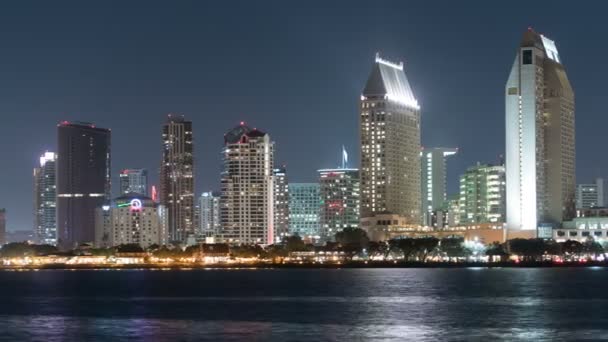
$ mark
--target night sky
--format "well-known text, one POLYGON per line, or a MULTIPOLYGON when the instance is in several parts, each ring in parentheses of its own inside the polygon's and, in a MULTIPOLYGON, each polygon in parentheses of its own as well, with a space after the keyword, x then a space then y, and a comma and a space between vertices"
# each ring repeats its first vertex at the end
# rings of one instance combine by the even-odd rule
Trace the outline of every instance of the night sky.
POLYGON ((181 113, 194 122, 197 191, 218 189, 223 133, 242 120, 269 133, 276 143, 276 163, 287 163, 290 182, 315 182, 317 168, 338 166, 341 146, 345 145, 351 157, 351 166, 358 166, 358 100, 377 50, 387 59, 405 62, 405 71, 422 108, 422 145, 460 147, 460 154, 449 159, 449 190, 456 193, 458 175, 475 162, 496 162, 504 150, 504 86, 522 34, 530 25, 555 41, 576 94, 577 158, 577 182, 608 173, 608 161, 604 155, 604 134, 607 121, 605 108, 608 46, 605 2, 586 2, 575 7, 572 2, 527 2, 336 1, 330 4, 326 1, 243 1, 89 2, 12 1, 0 4, 0 151, 2 158, 0 185, 0 207, 7 207, 8 229, 32 229, 32 169, 43 151, 56 149, 56 124, 62 120, 88 121, 112 129, 112 163, 114 194, 118 169, 148 167, 152 183, 157 183, 161 143, 161 125, 168 112, 181 113))

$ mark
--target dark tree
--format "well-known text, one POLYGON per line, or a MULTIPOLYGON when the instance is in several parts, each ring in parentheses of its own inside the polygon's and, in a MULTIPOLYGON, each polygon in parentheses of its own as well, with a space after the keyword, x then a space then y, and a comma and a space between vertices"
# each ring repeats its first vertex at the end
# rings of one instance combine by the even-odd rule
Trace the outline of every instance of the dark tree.
POLYGON ((562 250, 565 254, 572 255, 578 255, 582 253, 583 251, 583 245, 579 242, 575 240, 567 240, 561 244, 562 246, 562 250))
POLYGON ((346 228, 339 232, 335 236, 335 240, 343 247, 345 247, 360 250, 367 247, 369 243, 369 239, 366 232, 362 229, 358 228, 346 228))
POLYGON ((127 244, 123 244, 116 247, 116 251, 119 253, 140 253, 144 252, 144 249, 138 244, 134 243, 131 243, 127 244))
POLYGON ((34 250, 31 245, 26 242, 15 242, 9 243, 4 245, 0 251, 0 255, 5 258, 14 258, 21 257, 30 256, 34 254, 34 250))
POLYGON ((291 235, 293 236, 284 237, 283 242, 285 246, 285 250, 288 252, 305 251, 307 250, 307 246, 299 235, 291 235))
POLYGON ((42 256, 54 254, 58 253, 58 251, 57 247, 52 245, 47 244, 43 244, 41 245, 31 245, 35 255, 40 256, 42 256))
POLYGON ((510 254, 506 252, 504 244, 502 244, 498 242, 494 242, 488 246, 486 250, 485 254, 490 257, 496 257, 500 259, 500 261, 506 261, 510 254))
POLYGON ((470 251, 464 247, 464 239, 459 237, 450 237, 448 238, 442 238, 440 242, 440 249, 450 260, 453 258, 462 258, 466 257, 470 255, 470 251))

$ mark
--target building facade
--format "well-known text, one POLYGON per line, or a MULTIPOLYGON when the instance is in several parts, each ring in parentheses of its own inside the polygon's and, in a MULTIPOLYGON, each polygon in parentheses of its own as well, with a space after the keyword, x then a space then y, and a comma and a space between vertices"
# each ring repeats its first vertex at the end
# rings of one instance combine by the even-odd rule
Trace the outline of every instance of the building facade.
POLYGON ((200 218, 200 230, 199 234, 206 237, 213 237, 221 232, 220 211, 220 193, 216 192, 203 192, 199 198, 200 218))
POLYGON ((120 194, 125 195, 123 194, 135 193, 143 195, 148 197, 148 171, 145 169, 125 169, 120 172, 119 176, 120 186, 120 194))
POLYGON ((515 233, 519 231, 530 231, 533 236, 540 223, 548 223, 557 224, 574 216, 575 198, 575 112, 574 93, 555 45, 553 41, 529 28, 524 34, 516 55, 505 89, 506 119, 507 228, 515 233))
POLYGON ((194 159, 192 122, 185 119, 183 115, 169 114, 162 128, 162 158, 160 170, 160 203, 167 209, 168 219, 168 232, 170 241, 179 242, 185 241, 189 235, 194 233, 194 159))
POLYGON ((117 198, 109 205, 105 205, 97 209, 96 214, 95 237, 95 245, 98 247, 111 247, 126 244, 137 244, 144 248, 154 245, 162 245, 166 243, 163 238, 166 236, 167 218, 164 212, 162 205, 157 204, 148 197, 135 193, 131 193, 117 198))
POLYGON ((319 182, 321 201, 320 217, 321 231, 321 239, 326 241, 334 239, 336 233, 341 231, 346 228, 358 228, 360 219, 360 189, 359 170, 338 168, 339 169, 325 169, 319 170, 319 182))
POLYGON ((377 55, 361 97, 360 106, 361 216, 367 217, 386 212, 403 216, 410 223, 420 224, 421 195, 420 174, 420 108, 403 70, 403 63, 396 64, 385 60, 377 55))
POLYGON ((280 242, 285 237, 289 235, 289 186, 286 168, 287 167, 283 166, 282 167, 273 169, 274 183, 274 220, 275 242, 280 242))
POLYGON ((221 222, 222 230, 221 239, 227 243, 264 244, 271 244, 275 243, 274 218, 274 182, 273 178, 274 160, 274 144, 268 134, 241 123, 240 125, 227 132, 224 137, 223 162, 223 170, 221 178, 221 222))
POLYGON ((315 241, 319 240, 321 236, 321 228, 320 218, 321 202, 320 187, 319 183, 291 183, 289 190, 289 233, 292 235, 298 235, 304 239, 315 241))
POLYGON ((506 209, 505 200, 505 168, 501 165, 488 165, 479 164, 468 169, 460 178, 460 197, 458 201, 459 209, 459 225, 466 225, 490 223, 500 223, 504 222, 506 209))
POLYGON ((432 226, 434 221, 443 217, 442 213, 446 212, 447 189, 447 179, 446 158, 459 152, 457 148, 440 148, 424 148, 421 153, 421 187, 422 196, 421 200, 422 206, 421 212, 423 213, 422 224, 426 226, 432 226))
POLYGON ((41 244, 57 245, 57 231, 56 208, 57 193, 56 188, 56 155, 52 152, 45 152, 40 158, 40 162, 39 166, 34 168, 33 172, 34 190, 34 228, 35 240, 41 244))
POLYGON ((111 134, 109 129, 101 128, 89 123, 71 122, 64 121, 58 125, 58 147, 56 159, 57 203, 57 243, 60 249, 67 250, 84 243, 93 243, 95 238, 95 210, 110 199, 111 179, 111 134))
POLYGON ((576 209, 586 209, 594 207, 605 207, 604 196, 604 180, 601 178, 596 178, 594 183, 584 184, 578 184, 576 190, 576 209))

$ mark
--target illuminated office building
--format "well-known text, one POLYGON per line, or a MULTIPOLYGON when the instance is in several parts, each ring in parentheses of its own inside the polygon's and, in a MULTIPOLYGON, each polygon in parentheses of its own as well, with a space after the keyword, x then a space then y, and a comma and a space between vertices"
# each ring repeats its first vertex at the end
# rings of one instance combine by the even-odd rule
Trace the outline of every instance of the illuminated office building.
POLYGON ((227 243, 266 244, 271 244, 275 243, 274 218, 274 183, 273 179, 274 153, 274 144, 268 134, 242 123, 228 132, 224 135, 223 164, 223 170, 221 178, 222 191, 221 196, 221 239, 227 243))
POLYGON ((490 165, 479 164, 468 169, 460 178, 460 197, 458 201, 459 209, 459 218, 454 220, 460 225, 467 225, 489 223, 503 223, 505 218, 505 167, 501 165, 490 165))
POLYGON ((57 191, 57 227, 58 245, 62 250, 71 249, 85 243, 93 243, 95 238, 95 210, 110 199, 111 175, 110 171, 111 160, 110 155, 111 133, 109 129, 101 128, 89 123, 63 121, 58 126, 58 136, 56 169, 57 191))
POLYGON ((506 137, 507 229, 514 234, 525 233, 534 236, 540 223, 555 225, 574 216, 575 198, 575 109, 574 94, 554 41, 529 28, 524 34, 516 55, 505 89, 506 127, 506 137))
POLYGON ((420 150, 420 108, 404 72, 403 63, 396 64, 376 56, 372 69, 361 96, 360 107, 361 217, 368 217, 383 213, 391 213, 403 217, 408 224, 419 224, 421 219, 420 150))
MULTIPOLYGON (((446 200, 447 196, 446 190, 447 184, 447 179, 446 158, 457 153, 458 148, 424 148, 421 153, 421 176, 422 196, 421 200, 422 204, 423 221, 423 225, 428 226, 433 226, 433 221, 437 221, 437 218, 444 219, 446 215, 441 215, 447 212, 446 200)), ((444 224, 447 225, 447 220, 444 224)))
POLYGON ((168 240, 176 242, 184 242, 190 234, 194 234, 194 167, 192 122, 185 119, 183 115, 177 115, 169 114, 162 128, 162 140, 163 146, 160 173, 160 203, 166 208, 168 217, 168 240))
POLYGON ((319 170, 319 181, 321 202, 320 217, 320 234, 322 240, 333 240, 336 233, 341 231, 346 228, 358 228, 360 217, 360 188, 359 173, 358 169, 338 168, 336 169, 325 169, 319 170))
POLYGON ((596 178, 594 183, 586 184, 578 184, 576 190, 576 209, 586 209, 596 207, 605 207, 604 196, 604 180, 601 178, 596 178))
POLYGON ((291 183, 289 186, 289 233, 292 235, 298 235, 302 238, 315 241, 319 239, 321 234, 320 227, 320 214, 321 204, 320 187, 319 183, 291 183))
POLYGON ((120 194, 125 194, 134 193, 141 194, 147 197, 148 193, 148 171, 145 169, 125 169, 120 172, 119 176, 120 186, 120 194))
POLYGON ((39 166, 34 168, 33 174, 34 188, 34 232, 36 241, 41 244, 57 245, 57 231, 56 208, 57 193, 56 188, 56 155, 52 152, 45 152, 40 158, 40 162, 39 166))
POLYGON ((273 170, 274 190, 274 221, 275 241, 280 242, 285 236, 289 235, 289 187, 287 174, 285 165, 273 170))
POLYGON ((215 236, 220 233, 221 229, 220 216, 220 194, 216 192, 203 192, 199 198, 200 222, 200 233, 202 236, 211 237, 215 236))

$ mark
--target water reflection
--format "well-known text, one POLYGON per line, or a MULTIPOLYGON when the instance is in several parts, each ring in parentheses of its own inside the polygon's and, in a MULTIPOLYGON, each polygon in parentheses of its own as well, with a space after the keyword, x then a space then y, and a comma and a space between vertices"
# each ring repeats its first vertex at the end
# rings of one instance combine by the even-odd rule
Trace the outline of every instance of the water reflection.
POLYGON ((410 340, 425 341, 448 340, 524 340, 607 339, 608 295, 602 289, 608 278, 608 272, 579 269, 363 269, 359 270, 292 270, 156 272, 76 272, 48 271, 0 274, 0 302, 0 326, 7 333, 0 335, 0 340, 13 341, 119 341, 126 340, 153 341, 331 341, 410 340))

